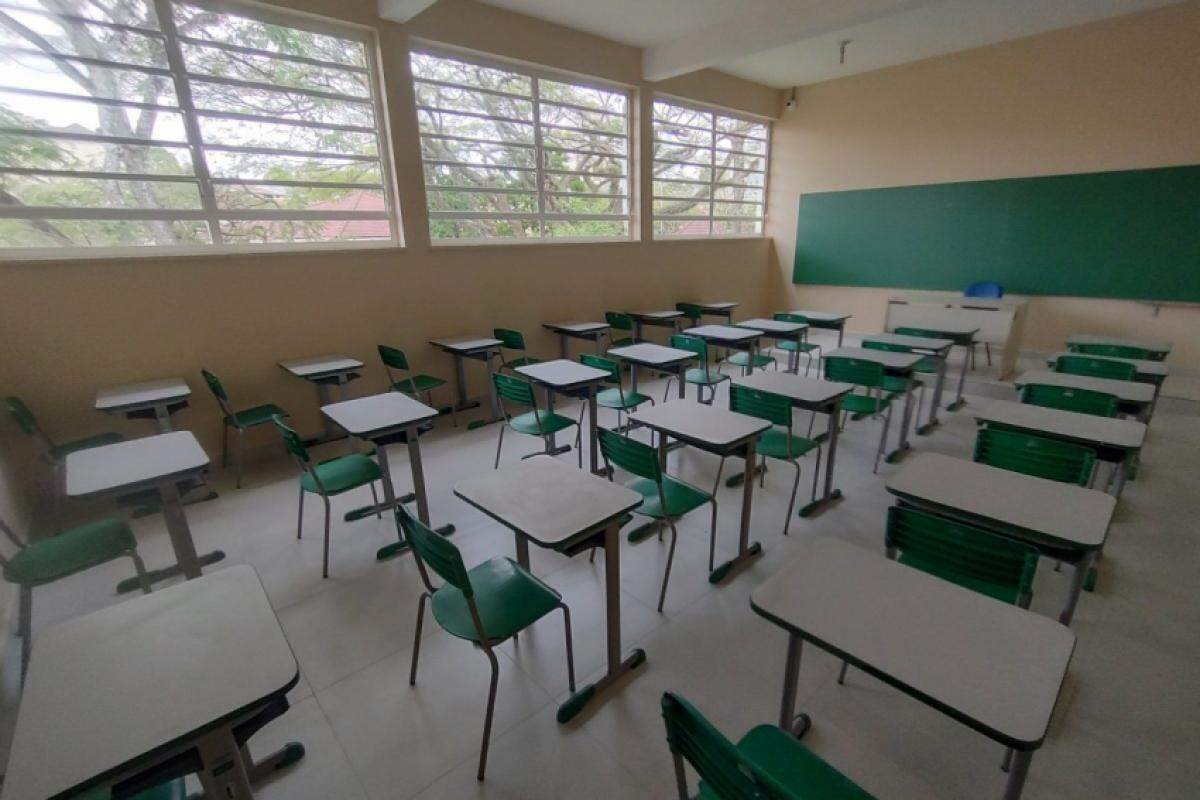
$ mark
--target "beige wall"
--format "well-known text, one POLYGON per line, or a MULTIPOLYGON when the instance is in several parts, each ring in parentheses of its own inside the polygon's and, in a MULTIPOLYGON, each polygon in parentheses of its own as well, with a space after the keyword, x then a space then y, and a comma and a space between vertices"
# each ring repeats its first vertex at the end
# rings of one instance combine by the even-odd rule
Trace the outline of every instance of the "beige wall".
MULTIPOLYGON (((801 88, 798 109, 784 114, 774 129, 768 233, 774 238, 775 292, 783 305, 839 309, 856 314, 850 327, 863 332, 881 330, 888 290, 791 284, 798 199, 805 192, 1139 168, 1200 163, 1200 1, 1184 4, 801 88)), ((1164 308, 1156 318, 1149 306, 1123 301, 1041 297, 1032 300, 1025 347, 1046 350, 1058 347, 1069 333, 1088 330, 1171 339, 1177 348, 1171 359, 1177 370, 1200 371, 1200 308, 1164 308)))
MULTIPOLYGON (((0 268, 0 297, 5 298, 0 333, 5 348, 1 394, 20 394, 33 407, 53 437, 64 438, 114 428, 136 436, 152 431, 149 423, 107 418, 91 409, 96 388, 118 382, 175 375, 186 375, 195 392, 191 407, 177 416, 177 425, 197 431, 212 455, 219 451, 219 414, 197 371, 203 366, 218 372, 239 404, 275 401, 292 412, 302 430, 319 425, 314 388, 283 373, 275 364, 279 359, 339 351, 367 361, 367 375, 351 389, 364 394, 385 388, 374 347, 381 342, 406 348, 418 369, 451 377, 451 361, 425 344, 429 337, 510 327, 524 330, 535 354, 556 355, 558 342, 540 328, 542 322, 571 318, 596 318, 608 309, 670 305, 679 300, 702 298, 739 300, 747 314, 766 311, 770 278, 767 239, 651 243, 644 218, 641 242, 582 245, 564 244, 431 248, 427 229, 406 47, 411 35, 622 82, 639 89, 644 113, 654 87, 640 81, 641 53, 637 49, 463 0, 443 0, 404 27, 375 19, 375 0, 278 0, 277 4, 378 28, 407 248, 383 250, 3 264, 0 268)), ((776 90, 709 72, 663 84, 669 92, 758 114, 773 114, 779 106, 776 90)), ((34 496, 28 441, 13 436, 6 420, 0 460, 0 514, 12 487, 3 476, 20 473, 18 497, 34 496)), ((469 364, 472 392, 483 391, 482 371, 469 364)), ((277 449, 273 432, 264 430, 254 440, 277 449)))

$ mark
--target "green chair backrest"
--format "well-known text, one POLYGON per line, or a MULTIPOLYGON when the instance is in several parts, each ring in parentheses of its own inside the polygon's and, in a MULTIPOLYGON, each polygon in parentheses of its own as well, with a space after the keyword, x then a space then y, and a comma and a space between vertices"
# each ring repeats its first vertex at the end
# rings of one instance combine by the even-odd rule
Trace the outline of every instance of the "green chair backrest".
POLYGON ((635 327, 632 319, 627 313, 609 311, 605 313, 605 321, 612 329, 626 331, 632 331, 635 327))
POLYGON ((41 431, 34 415, 21 399, 15 396, 5 398, 5 404, 12 417, 23 432, 29 435, 39 435, 41 431))
POLYGON ((272 420, 279 431, 284 442, 286 448, 307 470, 310 459, 308 452, 301 438, 294 429, 285 423, 281 415, 272 415, 272 420))
POLYGON ((222 403, 228 402, 228 396, 221 382, 217 376, 206 369, 201 369, 202 375, 212 394, 222 403))
POLYGON ((697 337, 680 334, 674 334, 669 337, 669 343, 671 347, 692 352, 698 356, 702 363, 707 364, 708 352, 706 341, 697 337))
POLYGON ((1136 366, 1130 363, 1102 358, 1094 358, 1082 355, 1062 355, 1057 358, 1055 365, 1055 372, 1121 380, 1134 380, 1136 375, 1136 366))
POLYGON ((990 532, 965 523, 945 518, 928 512, 894 506, 889 508, 885 541, 887 549, 901 551, 900 562, 974 590, 979 583, 986 582, 993 590, 988 594, 1014 604, 1022 604, 1031 596, 1034 576, 1038 562, 1038 553, 1032 546, 990 532))
POLYGON ((865 340, 861 343, 864 349, 872 349, 884 351, 904 353, 913 353, 913 348, 909 346, 899 344, 869 340, 865 340))
POLYGON ((840 356, 827 356, 824 360, 825 378, 828 380, 853 384, 871 389, 880 387, 883 382, 885 372, 883 365, 873 361, 840 356))
POLYGON ((536 401, 532 385, 528 382, 519 378, 496 372, 492 377, 497 393, 501 400, 505 400, 531 407, 536 407, 536 401))
POLYGON ((684 698, 666 691, 662 696, 661 707, 669 746, 673 755, 683 758, 691 764, 713 796, 725 800, 761 800, 774 796, 761 784, 760 771, 747 761, 732 743, 684 698))
POLYGON ((588 354, 584 353, 579 356, 580 363, 594 368, 603 370, 609 372, 609 377, 605 379, 606 383, 620 384, 620 380, 619 363, 614 360, 592 354, 588 354))
POLYGON ((661 484, 662 472, 658 454, 655 448, 600 426, 597 431, 601 452, 607 463, 618 467, 639 477, 649 479, 661 484))
POLYGON ((694 323, 698 323, 701 319, 703 312, 700 306, 692 303, 682 303, 676 303, 675 307, 677 311, 683 312, 684 316, 694 323))
POLYGON ((928 329, 913 327, 897 327, 894 332, 899 335, 904 335, 925 338, 945 338, 943 334, 939 331, 928 329))
POLYGON ((494 328, 493 333, 494 337, 499 340, 504 348, 524 351, 526 348, 525 341, 522 333, 513 329, 494 328))
POLYGON ((409 363, 405 354, 402 350, 385 345, 377 345, 379 355, 383 364, 388 368, 406 371, 410 370, 409 363))
POLYGON ((458 589, 468 599, 473 598, 473 589, 459 550, 454 544, 412 516, 401 504, 397 504, 395 512, 409 543, 420 560, 450 585, 458 589))
POLYGON ((1022 403, 1106 417, 1116 417, 1119 402, 1116 396, 1108 393, 1078 388, 1036 384, 1027 384, 1022 389, 1020 397, 1022 403))
POLYGON ((1036 477, 1084 486, 1089 485, 1097 456, 1095 451, 1084 446, 1037 436, 1027 433, 988 426, 978 429, 973 456, 976 462, 1036 477))
POLYGON ((1076 344, 1067 346, 1071 351, 1086 355, 1104 356, 1142 360, 1154 360, 1156 353, 1146 349, 1134 346, 1110 344, 1076 344))
POLYGON ((756 417, 791 429, 792 419, 792 404, 789 398, 776 394, 737 384, 730 384, 730 411, 756 417))
POLYGON ((781 322, 796 324, 802 324, 807 325, 808 321, 807 317, 803 315, 784 312, 778 312, 773 314, 773 320, 781 322))

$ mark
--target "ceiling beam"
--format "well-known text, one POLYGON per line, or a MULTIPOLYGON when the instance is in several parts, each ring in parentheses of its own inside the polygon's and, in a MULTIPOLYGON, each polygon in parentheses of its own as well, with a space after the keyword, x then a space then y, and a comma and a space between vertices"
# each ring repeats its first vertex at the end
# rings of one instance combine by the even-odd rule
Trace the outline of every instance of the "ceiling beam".
POLYGON ((678 38, 645 49, 643 53, 643 77, 650 81, 659 81, 742 58, 775 48, 930 4, 934 0, 764 0, 749 6, 737 15, 678 38))
POLYGON ((378 13, 381 18, 400 23, 405 23, 435 3, 437 0, 378 0, 378 13))

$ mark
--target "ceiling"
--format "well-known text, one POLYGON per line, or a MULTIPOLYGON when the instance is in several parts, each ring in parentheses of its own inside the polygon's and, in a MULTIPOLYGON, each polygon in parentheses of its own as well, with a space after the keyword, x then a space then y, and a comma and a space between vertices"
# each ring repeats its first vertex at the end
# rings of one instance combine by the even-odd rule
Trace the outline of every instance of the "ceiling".
POLYGON ((1179 0, 602 0, 481 0, 486 3, 645 49, 644 71, 648 79, 656 80, 707 67, 780 88, 835 78, 1166 5, 1179 0), (840 41, 848 39, 845 64, 839 63, 840 41))

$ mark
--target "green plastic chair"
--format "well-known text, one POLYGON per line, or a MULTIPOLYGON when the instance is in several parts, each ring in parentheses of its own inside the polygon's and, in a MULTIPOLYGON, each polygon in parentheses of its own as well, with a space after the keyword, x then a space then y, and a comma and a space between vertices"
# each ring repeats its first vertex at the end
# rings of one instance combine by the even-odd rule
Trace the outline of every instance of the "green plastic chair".
POLYGON ((672 756, 679 798, 686 800, 690 797, 684 762, 690 763, 699 775, 700 783, 697 800, 873 800, 872 796, 820 758, 790 733, 774 725, 764 724, 753 728, 734 745, 683 697, 666 691, 662 696, 661 707, 669 746, 672 756))
MULTIPOLYGON (((188 796, 184 778, 176 778, 127 798, 125 800, 187 800, 188 796)), ((112 791, 107 787, 102 787, 86 791, 78 795, 73 795, 73 800, 116 800, 112 791)))
POLYGON ((500 668, 493 648, 512 638, 555 610, 563 611, 569 691, 576 692, 570 612, 559 593, 507 557, 496 557, 467 570, 457 547, 413 517, 403 506, 396 506, 396 514, 413 551, 425 589, 419 600, 410 673, 410 686, 415 686, 425 605, 428 600, 435 622, 450 635, 473 643, 483 650, 491 665, 491 678, 477 776, 481 782, 484 778, 500 668), (436 589, 430 581, 429 568, 446 582, 436 589))
MULTIPOLYGON (((807 357, 805 374, 808 375, 813 363, 814 353, 816 354, 817 364, 819 370, 821 357, 821 345, 807 342, 807 328, 804 332, 802 341, 781 340, 776 342, 772 350, 781 350, 790 356, 792 353, 805 354, 807 357)), ((809 320, 803 315, 780 312, 773 314, 774 321, 807 325, 809 320)), ((798 366, 799 362, 797 358, 794 372, 798 375, 798 366)))
POLYGON ((282 416, 278 415, 272 418, 283 439, 286 448, 293 456, 302 470, 300 485, 297 524, 297 540, 302 538, 304 498, 307 492, 321 496, 324 506, 324 533, 323 578, 329 578, 329 552, 330 546, 331 498, 365 485, 369 485, 377 517, 381 518, 378 496, 374 482, 382 479, 382 471, 376 462, 366 455, 358 453, 333 458, 314 464, 300 436, 284 422, 282 416))
MULTIPOLYGON (((511 428, 518 433, 541 437, 545 445, 544 454, 551 455, 551 436, 577 424, 575 420, 548 410, 541 410, 538 406, 532 385, 523 379, 496 372, 492 377, 505 425, 500 425, 494 468, 498 470, 505 430, 511 428), (530 408, 530 411, 514 416, 510 412, 506 401, 530 408)), ((582 469, 582 450, 577 447, 578 463, 582 469)))
POLYGON ((843 418, 841 425, 843 429, 848 416, 860 419, 867 416, 877 417, 882 413, 884 417, 879 443, 874 462, 873 472, 877 473, 879 461, 884 451, 893 411, 892 396, 884 388, 885 369, 877 362, 839 356, 827 356, 823 360, 826 380, 853 384, 865 390, 864 394, 852 392, 844 396, 842 404, 843 418))
POLYGON ((1110 344, 1068 344, 1068 349, 1073 352, 1085 355, 1102 356, 1140 360, 1163 360, 1159 354, 1146 349, 1134 346, 1110 344))
POLYGON ((227 393, 218 377, 207 369, 201 369, 202 376, 217 400, 224 415, 222 423, 222 450, 221 461, 223 468, 228 462, 228 434, 230 429, 236 431, 237 435, 234 451, 234 460, 237 489, 241 487, 243 470, 243 435, 248 430, 270 422, 274 416, 288 416, 286 411, 274 404, 264 404, 237 411, 233 410, 227 393))
MULTIPOLYGON (((687 369, 684 376, 685 383, 697 386, 697 402, 712 404, 715 399, 717 386, 731 378, 727 375, 709 369, 708 344, 702 339, 683 334, 675 334, 669 337, 669 345, 677 349, 690 351, 698 356, 701 366, 687 369), (704 388, 708 388, 711 394, 708 400, 704 400, 703 393, 704 388)), ((669 396, 672 381, 677 379, 677 375, 670 375, 667 380, 663 399, 664 403, 669 396)))
POLYGON ((728 357, 721 361, 718 366, 719 371, 725 364, 745 369, 747 365, 751 365, 750 369, 764 369, 768 366, 773 366, 778 371, 778 362, 770 354, 756 352, 751 359, 751 353, 743 351, 735 351, 730 353, 728 357))
MULTIPOLYGON (((885 374, 883 388, 894 398, 903 395, 907 389, 907 380, 897 376, 890 376, 885 374)), ((939 371, 939 362, 935 357, 927 356, 921 359, 914 368, 914 373, 921 375, 927 375, 936 377, 939 371)), ((908 346, 867 340, 861 344, 866 349, 874 349, 883 351, 905 353, 913 353, 914 349, 908 346)), ((923 381, 917 379, 918 389, 918 402, 913 414, 915 418, 920 419, 920 411, 923 405, 926 387, 923 381)))
POLYGON ((520 331, 509 329, 495 328, 492 335, 501 342, 501 367, 512 370, 518 367, 540 363, 541 359, 528 356, 526 345, 523 335, 520 331), (503 350, 517 350, 520 355, 510 359, 504 359, 503 350))
MULTIPOLYGON (((447 384, 447 380, 427 374, 413 374, 406 356, 402 350, 385 345, 378 345, 377 349, 387 375, 390 388, 419 400, 423 398, 427 405, 434 406, 432 391, 447 384), (393 370, 398 371, 399 375, 395 374, 393 370)), ((457 419, 454 404, 450 403, 450 407, 453 425, 457 428, 457 419)))
POLYGON ((978 429, 974 450, 974 461, 992 466, 1032 476, 1086 487, 1091 485, 1097 460, 1097 452, 1087 447, 1017 431, 988 426, 978 429))
POLYGON ((61 527, 65 480, 65 459, 70 453, 124 441, 124 436, 117 432, 107 432, 61 443, 56 443, 46 434, 29 408, 19 397, 10 396, 5 399, 5 405, 13 419, 21 430, 35 440, 43 460, 52 468, 52 517, 56 530, 61 527))
MULTIPOLYGON (((811 498, 815 501, 820 465, 821 444, 810 439, 794 435, 792 424, 793 409, 791 400, 783 396, 732 383, 730 389, 730 411, 770 421, 775 426, 762 433, 756 443, 756 451, 760 457, 760 488, 765 484, 766 460, 770 458, 790 463, 795 469, 795 476, 782 535, 788 535, 791 516, 795 505, 801 473, 800 458, 815 450, 816 456, 811 498)), ((714 486, 715 493, 725 461, 722 457, 714 486)), ((748 464, 743 480, 752 480, 748 464)))
MULTIPOLYGON (((615 385, 615 388, 604 389, 597 393, 596 402, 598 406, 615 410, 617 414, 617 427, 628 434, 628 427, 622 425, 622 415, 637 409, 641 405, 648 402, 653 406, 655 404, 652 398, 644 394, 624 390, 621 380, 619 363, 607 358, 590 354, 580 354, 579 359, 582 364, 608 372, 610 376, 604 380, 606 384, 615 385)), ((586 401, 581 403, 576 440, 576 448, 580 447, 582 435, 583 417, 587 409, 586 401)))
POLYGON ((1083 355, 1072 355, 1066 354, 1058 357, 1055 364, 1055 372, 1119 380, 1134 380, 1136 376, 1136 366, 1130 363, 1103 358, 1095 358, 1083 355))
POLYGON ((31 650, 32 592, 34 587, 45 585, 123 557, 133 560, 137 577, 144 593, 151 592, 151 584, 143 561, 138 553, 134 536, 127 522, 114 519, 103 519, 81 525, 52 536, 28 543, 22 540, 4 520, 0 519, 0 532, 17 547, 17 552, 10 556, 0 555, 0 564, 5 580, 19 587, 19 611, 18 634, 21 639, 21 679, 23 683, 31 650))
POLYGON ((662 613, 677 540, 676 521, 706 503, 711 504, 712 510, 710 530, 709 573, 714 568, 717 517, 718 509, 715 495, 664 473, 657 450, 653 447, 605 428, 599 428, 597 432, 600 448, 610 480, 613 480, 612 465, 631 473, 636 477, 624 485, 642 496, 642 503, 632 512, 668 525, 671 535, 668 553, 657 609, 662 613))
POLYGON ((636 343, 632 335, 635 328, 634 322, 627 313, 608 311, 605 315, 605 319, 610 328, 609 335, 610 342, 607 348, 627 346, 636 343), (617 339, 613 338, 613 331, 627 332, 631 335, 617 339))
POLYGON ((691 303, 681 302, 675 305, 676 310, 682 312, 685 319, 693 326, 698 326, 701 322, 704 311, 699 305, 691 303))
POLYGON ((1119 401, 1115 395, 1091 390, 1053 385, 1027 384, 1021 390, 1020 398, 1022 403, 1106 417, 1116 417, 1119 401))

